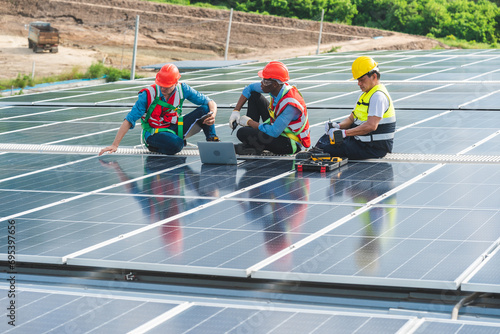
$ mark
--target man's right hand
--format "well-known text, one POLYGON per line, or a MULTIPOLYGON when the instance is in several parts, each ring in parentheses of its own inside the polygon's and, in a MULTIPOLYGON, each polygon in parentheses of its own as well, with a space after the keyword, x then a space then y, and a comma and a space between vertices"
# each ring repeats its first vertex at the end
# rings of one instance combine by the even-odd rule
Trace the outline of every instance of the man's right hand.
POLYGON ((240 117, 240 112, 236 110, 233 110, 229 119, 229 127, 232 129, 236 128, 235 127, 234 125, 239 123, 240 117))
POLYGON ((328 131, 328 134, 330 138, 330 144, 334 145, 337 144, 337 145, 342 143, 344 138, 346 137, 346 133, 344 132, 347 130, 335 129, 333 128, 328 131))
POLYGON ((99 152, 99 156, 100 156, 106 152, 113 153, 117 151, 118 147, 119 146, 110 145, 112 146, 109 146, 105 148, 104 148, 99 152))

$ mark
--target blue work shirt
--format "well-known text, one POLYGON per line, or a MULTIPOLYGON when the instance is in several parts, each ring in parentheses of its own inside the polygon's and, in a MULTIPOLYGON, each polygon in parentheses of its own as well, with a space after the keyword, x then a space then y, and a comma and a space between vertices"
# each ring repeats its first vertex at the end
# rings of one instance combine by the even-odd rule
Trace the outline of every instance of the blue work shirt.
MULTIPOLYGON (((135 128, 135 123, 147 112, 148 104, 147 93, 148 92, 144 91, 138 95, 138 99, 132 108, 130 112, 126 115, 125 119, 131 124, 131 129, 135 128)), ((181 83, 185 99, 198 106, 208 105, 211 100, 210 98, 192 88, 187 84, 181 83)), ((166 102, 164 95, 160 92, 160 99, 166 102)))
MULTIPOLYGON (((293 106, 288 105, 283 111, 276 119, 273 124, 269 124, 265 123, 259 125, 259 130, 274 138, 276 138, 282 134, 291 122, 298 119, 301 115, 301 111, 297 108, 293 106)), ((243 89, 242 93, 247 99, 251 97, 251 92, 257 92, 263 94, 264 92, 262 91, 260 82, 256 82, 258 83, 253 83, 247 86, 243 89)), ((274 102, 273 109, 279 100, 275 95, 269 94, 274 98, 274 102)), ((280 97, 285 86, 284 84, 278 95, 280 97)))

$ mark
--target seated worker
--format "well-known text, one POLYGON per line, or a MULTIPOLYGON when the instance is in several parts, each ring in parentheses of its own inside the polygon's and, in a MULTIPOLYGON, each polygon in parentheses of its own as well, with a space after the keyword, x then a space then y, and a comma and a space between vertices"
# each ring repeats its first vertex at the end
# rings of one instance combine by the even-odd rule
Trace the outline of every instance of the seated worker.
POLYGON ((229 119, 229 128, 234 129, 238 124, 242 126, 237 133, 237 137, 243 143, 235 145, 235 152, 240 155, 260 155, 264 149, 276 154, 294 154, 302 149, 310 147, 310 135, 306 104, 297 88, 288 84, 289 76, 288 69, 282 62, 272 61, 265 66, 263 70, 258 72, 258 76, 262 78, 261 83, 257 82, 245 87, 229 119), (241 116, 239 112, 248 99, 247 116, 241 116), (270 103, 261 93, 269 93, 271 98, 270 103), (263 123, 258 123, 261 118, 263 123))
POLYGON ((392 100, 385 86, 380 83, 380 72, 376 62, 371 57, 363 56, 356 59, 352 65, 353 79, 356 79, 362 92, 352 113, 340 123, 328 122, 324 125, 326 134, 321 137, 312 149, 297 156, 297 158, 308 158, 307 154, 324 152, 337 157, 346 157, 353 160, 358 160, 383 157, 388 153, 392 152, 394 135, 396 127, 396 115, 392 100), (330 139, 335 139, 335 144, 331 144, 330 139))
POLYGON ((137 101, 130 112, 128 113, 118 131, 112 144, 100 151, 99 156, 106 152, 115 153, 121 141, 127 132, 134 127, 137 120, 141 119, 142 132, 141 139, 150 151, 164 154, 173 155, 181 151, 185 145, 184 136, 191 125, 201 117, 211 112, 210 116, 204 119, 201 127, 208 141, 219 141, 214 126, 217 107, 215 102, 186 84, 177 82, 181 76, 177 67, 173 64, 167 64, 162 67, 156 76, 155 84, 141 90, 137 101), (182 116, 183 101, 186 99, 199 107, 185 116, 182 116))

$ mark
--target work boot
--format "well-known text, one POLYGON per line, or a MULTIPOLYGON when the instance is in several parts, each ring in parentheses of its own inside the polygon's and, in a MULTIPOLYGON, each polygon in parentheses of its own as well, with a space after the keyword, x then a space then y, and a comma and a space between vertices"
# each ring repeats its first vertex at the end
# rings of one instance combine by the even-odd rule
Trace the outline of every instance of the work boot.
POLYGON ((322 154, 324 153, 322 149, 318 148, 315 146, 312 147, 312 148, 307 151, 300 152, 295 155, 295 159, 298 160, 306 160, 312 157, 313 155, 318 154, 322 154))
POLYGON ((213 137, 207 138, 206 141, 209 142, 220 142, 220 141, 219 137, 215 136, 213 137))
POLYGON ((241 144, 235 144, 234 146, 236 154, 241 155, 260 155, 262 154, 262 150, 257 149, 257 148, 240 143, 241 144))

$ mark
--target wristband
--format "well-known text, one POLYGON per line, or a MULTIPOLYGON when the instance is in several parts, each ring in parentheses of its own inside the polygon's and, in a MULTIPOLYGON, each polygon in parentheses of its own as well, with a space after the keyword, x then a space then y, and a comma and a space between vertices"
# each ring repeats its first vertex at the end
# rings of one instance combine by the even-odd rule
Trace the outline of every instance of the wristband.
POLYGON ((240 112, 240 110, 234 109, 233 108, 233 112, 236 111, 236 112, 240 112))

